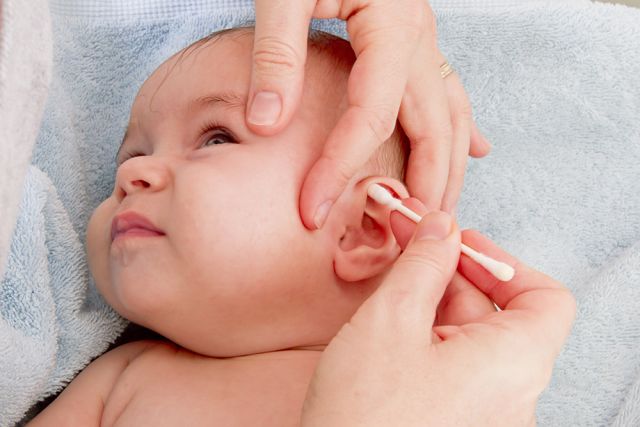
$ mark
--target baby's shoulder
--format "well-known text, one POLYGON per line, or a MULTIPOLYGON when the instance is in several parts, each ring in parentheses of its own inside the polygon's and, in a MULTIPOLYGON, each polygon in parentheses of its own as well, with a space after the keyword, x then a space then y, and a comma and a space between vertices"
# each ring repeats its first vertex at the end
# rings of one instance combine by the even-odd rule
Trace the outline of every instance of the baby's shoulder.
POLYGON ((179 350, 177 346, 171 342, 158 340, 144 340, 132 342, 119 346, 107 353, 103 357, 111 355, 114 363, 119 363, 121 368, 113 382, 113 386, 105 400, 102 421, 102 425, 112 425, 119 414, 144 382, 145 378, 154 375, 163 370, 165 366, 171 364, 179 350))
POLYGON ((154 341, 139 341, 120 346, 106 353, 95 360, 78 375, 52 403, 35 418, 31 421, 30 426, 67 425, 98 425, 104 414, 103 403, 110 398, 113 390, 119 382, 121 377, 132 363, 144 353, 159 348, 163 343, 154 341))
POLYGON ((145 359, 155 359, 159 360, 168 359, 177 352, 177 347, 173 344, 169 342, 157 340, 144 340, 127 343, 117 347, 106 353, 98 359, 92 365, 99 361, 101 362, 100 366, 95 368, 110 371, 112 376, 114 388, 120 381, 121 377, 130 374, 139 370, 146 365, 145 359))
POLYGON ((220 425, 231 426, 262 425, 293 426, 298 425, 300 412, 308 383, 312 375, 319 356, 316 352, 285 351, 219 359, 200 355, 170 343, 161 342, 154 344, 136 357, 122 373, 106 403, 103 425, 182 425, 185 419, 191 420, 193 425, 220 425))

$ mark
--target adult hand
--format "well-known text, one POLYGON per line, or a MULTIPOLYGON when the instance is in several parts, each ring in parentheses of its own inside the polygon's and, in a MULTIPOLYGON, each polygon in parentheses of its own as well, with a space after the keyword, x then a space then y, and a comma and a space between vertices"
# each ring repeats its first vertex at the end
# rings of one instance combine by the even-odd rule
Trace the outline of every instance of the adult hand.
MULTIPOLYGON (((450 217, 442 212, 431 212, 418 225, 415 235, 379 289, 365 302, 324 351, 308 390, 302 416, 302 426, 422 426, 426 425, 487 426, 534 426, 537 399, 550 380, 553 364, 570 330, 575 312, 575 302, 570 292, 555 280, 521 263, 476 231, 464 231, 461 240, 478 250, 515 267, 516 275, 509 283, 500 282, 463 254, 459 260, 458 273, 456 267, 460 251, 461 234, 454 222, 450 230, 450 217), (448 295, 441 299, 450 280, 448 295), (503 310, 496 312, 492 300, 503 310), (436 309, 440 303, 436 325, 436 309)), ((406 244, 408 225, 396 216, 393 226, 401 244, 406 244)), ((407 205, 424 213, 426 208, 416 209, 417 200, 413 199, 407 205)))
POLYGON ((410 192, 425 203, 429 210, 441 209, 450 212, 454 207, 462 188, 467 156, 482 157, 489 152, 490 146, 478 131, 472 118, 471 107, 458 76, 454 73, 442 80, 439 67, 446 61, 437 46, 435 17, 426 0, 255 0, 256 18, 252 79, 246 118, 249 128, 257 134, 271 135, 280 131, 288 124, 299 104, 302 91, 310 18, 338 18, 346 20, 351 44, 357 57, 348 82, 348 108, 329 136, 321 156, 307 175, 300 197, 301 218, 308 229, 321 228, 332 205, 356 171, 367 161, 376 148, 390 136, 398 119, 410 141, 411 149, 407 171, 407 181, 410 192))

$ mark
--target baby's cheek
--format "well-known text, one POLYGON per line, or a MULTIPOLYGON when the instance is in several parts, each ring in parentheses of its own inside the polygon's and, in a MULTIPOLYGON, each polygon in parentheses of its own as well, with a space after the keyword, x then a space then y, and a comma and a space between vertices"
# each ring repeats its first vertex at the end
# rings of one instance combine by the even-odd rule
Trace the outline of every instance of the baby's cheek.
POLYGON ((90 271, 97 289, 109 304, 113 306, 113 292, 109 266, 110 234, 111 220, 115 205, 111 199, 107 199, 99 205, 93 213, 87 226, 86 243, 88 263, 90 271))
POLYGON ((100 204, 93 213, 89 221, 87 228, 87 252, 90 270, 96 279, 106 271, 106 262, 108 262, 108 257, 110 234, 110 218, 113 211, 113 203, 110 198, 100 204))

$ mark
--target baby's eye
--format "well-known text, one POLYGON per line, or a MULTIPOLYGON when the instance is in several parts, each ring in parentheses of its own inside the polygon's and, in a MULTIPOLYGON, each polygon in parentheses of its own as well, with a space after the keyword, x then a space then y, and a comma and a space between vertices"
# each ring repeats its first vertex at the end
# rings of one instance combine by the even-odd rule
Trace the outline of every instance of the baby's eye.
POLYGON ((230 143, 235 143, 237 142, 234 137, 225 132, 219 130, 215 132, 205 136, 204 141, 205 141, 202 145, 202 147, 207 147, 207 146, 223 144, 230 143))
POLYGON ((130 159, 135 157, 144 156, 145 154, 135 151, 131 152, 127 150, 120 161, 116 160, 116 165, 117 167, 121 166, 124 162, 130 159))

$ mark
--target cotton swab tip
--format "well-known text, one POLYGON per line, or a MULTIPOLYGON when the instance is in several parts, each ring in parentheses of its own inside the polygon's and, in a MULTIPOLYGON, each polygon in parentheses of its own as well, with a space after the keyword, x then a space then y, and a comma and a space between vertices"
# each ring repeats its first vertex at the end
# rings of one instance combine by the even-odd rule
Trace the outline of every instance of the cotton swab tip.
MULTIPOLYGON (((510 281, 515 275, 515 270, 507 264, 496 260, 474 250, 464 244, 461 244, 461 251, 471 258, 477 263, 483 267, 499 280, 505 282, 510 281)), ((367 188, 367 193, 373 200, 382 205, 387 206, 399 212, 416 223, 420 223, 421 217, 416 213, 402 204, 402 202, 394 197, 389 191, 382 186, 374 183, 367 188)))
POLYGON ((510 266, 503 263, 499 263, 502 265, 496 266, 497 268, 493 271, 493 275, 501 281, 506 282, 512 280, 515 275, 515 270, 510 266))
POLYGON ((512 279, 515 274, 515 270, 509 265, 503 262, 498 261, 486 255, 475 250, 464 244, 461 244, 461 251, 492 274, 496 278, 501 281, 506 282, 512 279))
POLYGON ((392 205, 396 199, 392 196, 390 192, 380 185, 375 183, 370 185, 367 189, 367 193, 373 200, 380 204, 385 205, 392 205))

